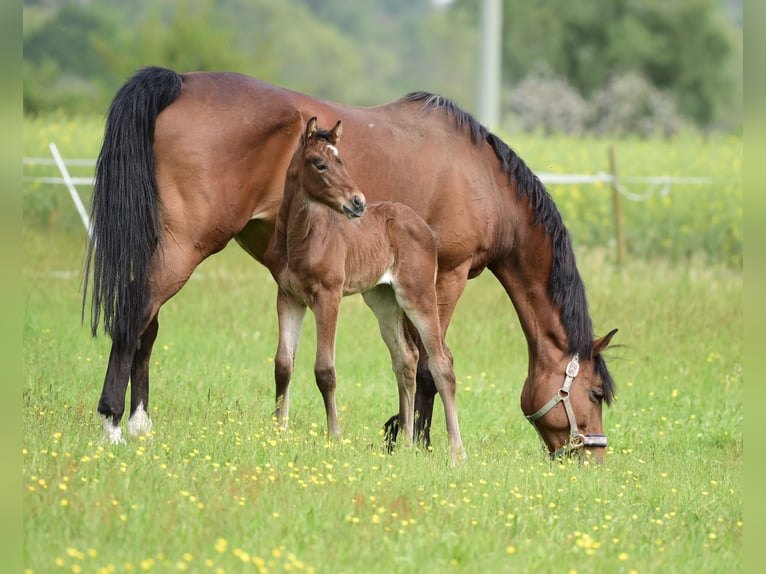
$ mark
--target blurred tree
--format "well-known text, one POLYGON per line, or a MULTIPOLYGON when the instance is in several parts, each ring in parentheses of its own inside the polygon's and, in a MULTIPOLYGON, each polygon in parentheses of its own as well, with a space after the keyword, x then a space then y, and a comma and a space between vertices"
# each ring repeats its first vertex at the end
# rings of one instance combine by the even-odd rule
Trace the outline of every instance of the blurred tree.
POLYGON ((598 90, 593 96, 588 123, 591 131, 598 134, 629 135, 633 134, 648 137, 660 135, 665 137, 673 135, 681 129, 684 123, 678 114, 673 101, 639 74, 634 71, 626 74, 613 76, 602 89, 598 90))
MULTIPOLYGON (((136 69, 148 65, 163 65, 182 71, 209 69, 240 71, 283 86, 348 103, 367 105, 385 102, 413 90, 428 90, 449 96, 470 111, 474 108, 479 4, 476 0, 456 0, 447 3, 428 0, 187 0, 24 0, 24 99, 27 112, 59 106, 75 109, 105 109, 114 92, 136 69)), ((614 76, 636 72, 673 99, 681 113, 704 126, 729 121, 741 90, 741 36, 721 14, 741 14, 741 0, 590 0, 586 2, 504 0, 503 76, 507 85, 516 87, 542 66, 552 71, 545 77, 571 87, 589 102, 614 76)), ((551 111, 548 119, 561 116, 566 106, 573 114, 578 106, 573 96, 551 111)))
POLYGON ((53 107, 63 107, 79 111, 91 109, 104 96, 100 83, 92 79, 107 76, 109 69, 108 62, 94 47, 97 38, 114 34, 115 24, 100 11, 87 9, 75 4, 65 4, 53 17, 41 20, 41 24, 24 37, 24 107, 29 114, 53 107))
POLYGON ((143 18, 136 26, 122 28, 113 36, 102 36, 94 39, 94 47, 108 63, 113 85, 115 89, 139 68, 150 65, 156 65, 184 71, 219 69, 238 71, 246 67, 248 62, 244 54, 231 48, 233 37, 232 30, 216 24, 216 11, 215 0, 199 0, 181 5, 171 2, 153 2, 143 18))
POLYGON ((577 90, 565 81, 541 70, 527 76, 510 93, 506 106, 510 112, 503 122, 513 131, 519 130, 529 132, 541 131, 546 134, 561 133, 580 135, 586 131, 590 108, 577 90))
MULTIPOLYGON (((504 19, 503 71, 505 83, 517 84, 541 63, 547 66, 559 77, 565 78, 587 98, 606 85, 613 75, 636 71, 656 86, 672 95, 682 113, 703 126, 712 123, 724 107, 732 102, 734 93, 731 70, 727 65, 734 54, 734 29, 724 18, 717 0, 592 0, 580 2, 504 0, 504 19)), ((457 0, 464 9, 477 11, 477 3, 471 0, 457 0)))

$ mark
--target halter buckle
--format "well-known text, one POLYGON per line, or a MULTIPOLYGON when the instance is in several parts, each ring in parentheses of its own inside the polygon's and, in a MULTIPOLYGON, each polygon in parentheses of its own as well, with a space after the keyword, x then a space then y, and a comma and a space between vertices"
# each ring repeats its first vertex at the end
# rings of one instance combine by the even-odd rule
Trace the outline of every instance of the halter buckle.
POLYGON ((565 372, 567 377, 575 378, 579 372, 579 354, 575 353, 572 359, 568 364, 565 372))

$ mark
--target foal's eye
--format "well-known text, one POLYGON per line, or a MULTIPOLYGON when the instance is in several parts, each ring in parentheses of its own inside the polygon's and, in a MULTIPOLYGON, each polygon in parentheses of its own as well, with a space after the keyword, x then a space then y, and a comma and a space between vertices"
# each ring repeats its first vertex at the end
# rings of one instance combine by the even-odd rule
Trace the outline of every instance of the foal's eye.
POLYGON ((314 161, 313 159, 313 164, 316 169, 321 172, 326 171, 328 167, 323 161, 319 159, 315 159, 314 161))
POLYGON ((602 402, 604 398, 604 394, 602 391, 598 390, 591 390, 589 391, 590 399, 592 402, 597 403, 602 402))

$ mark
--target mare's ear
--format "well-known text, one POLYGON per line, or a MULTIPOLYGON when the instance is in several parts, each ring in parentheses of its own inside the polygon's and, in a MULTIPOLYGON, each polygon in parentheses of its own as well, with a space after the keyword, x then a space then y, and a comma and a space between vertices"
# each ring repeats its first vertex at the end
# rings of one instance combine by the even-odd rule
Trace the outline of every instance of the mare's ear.
POLYGON ((331 131, 331 145, 337 145, 341 137, 342 133, 342 123, 339 119, 331 131))
POLYGON ((304 135, 307 142, 310 138, 313 138, 317 131, 317 117, 313 115, 309 120, 306 126, 305 133, 304 135))
POLYGON ((594 357, 601 353, 607 349, 613 337, 618 331, 618 329, 614 329, 606 335, 600 338, 595 340, 593 346, 593 355, 594 357))

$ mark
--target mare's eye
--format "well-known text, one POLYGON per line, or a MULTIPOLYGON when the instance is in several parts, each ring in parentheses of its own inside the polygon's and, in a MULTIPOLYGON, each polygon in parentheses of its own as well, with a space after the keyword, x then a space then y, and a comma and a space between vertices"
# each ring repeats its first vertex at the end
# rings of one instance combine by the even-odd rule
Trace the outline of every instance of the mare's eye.
POLYGON ((314 161, 313 159, 313 164, 316 169, 321 172, 326 171, 328 167, 321 159, 315 159, 314 161))
POLYGON ((602 391, 598 390, 591 390, 589 391, 590 399, 592 402, 597 403, 602 402, 604 398, 604 394, 602 391))

